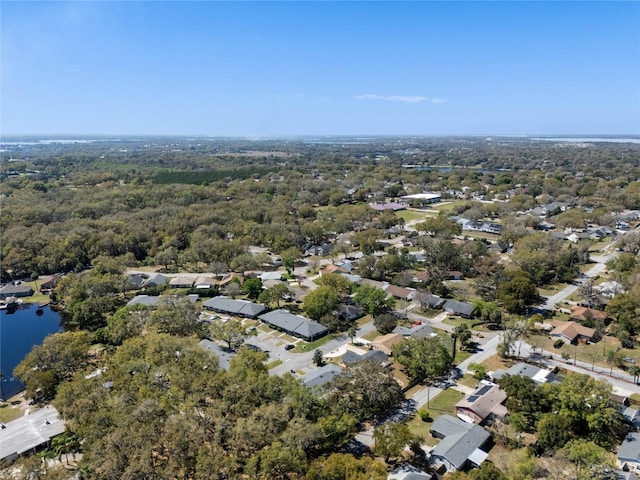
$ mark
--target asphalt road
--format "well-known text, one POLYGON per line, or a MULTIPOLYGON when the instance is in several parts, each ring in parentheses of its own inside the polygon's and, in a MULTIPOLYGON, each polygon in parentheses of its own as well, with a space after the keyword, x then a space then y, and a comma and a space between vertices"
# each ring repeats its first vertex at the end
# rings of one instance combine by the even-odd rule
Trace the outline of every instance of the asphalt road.
MULTIPOLYGON (((605 255, 592 255, 591 260, 597 263, 594 266, 584 273, 585 277, 593 278, 598 276, 606 270, 606 262, 613 258, 617 255, 617 252, 613 252, 605 255)), ((564 301, 575 292, 579 289, 579 285, 568 285, 564 289, 553 295, 548 298, 543 307, 548 310, 554 310, 556 305, 564 301)))

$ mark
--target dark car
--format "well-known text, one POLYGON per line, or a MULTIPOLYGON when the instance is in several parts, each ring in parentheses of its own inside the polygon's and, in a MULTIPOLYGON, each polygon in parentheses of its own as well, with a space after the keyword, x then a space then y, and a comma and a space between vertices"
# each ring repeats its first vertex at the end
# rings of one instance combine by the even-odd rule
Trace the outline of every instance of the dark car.
POLYGON ((283 348, 286 350, 290 350, 296 347, 292 344, 288 344, 283 348))

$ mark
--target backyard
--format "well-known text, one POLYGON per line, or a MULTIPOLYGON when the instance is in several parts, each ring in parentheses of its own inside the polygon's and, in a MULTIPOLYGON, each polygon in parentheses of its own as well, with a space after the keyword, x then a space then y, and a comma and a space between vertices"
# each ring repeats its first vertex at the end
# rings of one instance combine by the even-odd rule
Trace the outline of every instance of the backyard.
POLYGON ((443 391, 432 398, 429 403, 429 407, 424 407, 429 413, 430 421, 424 422, 417 413, 412 420, 408 422, 411 433, 420 437, 425 445, 433 446, 438 443, 438 440, 431 436, 430 431, 432 423, 439 415, 448 414, 455 416, 456 412, 455 408, 455 404, 465 397, 460 391, 450 388, 443 391))

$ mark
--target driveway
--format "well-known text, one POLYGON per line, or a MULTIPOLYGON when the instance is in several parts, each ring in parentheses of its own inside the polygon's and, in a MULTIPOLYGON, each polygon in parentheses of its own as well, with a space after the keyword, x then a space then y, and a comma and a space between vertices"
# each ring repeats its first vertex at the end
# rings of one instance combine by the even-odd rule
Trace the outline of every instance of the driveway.
MULTIPOLYGON (((595 255, 590 257, 593 261, 597 262, 594 266, 584 273, 584 277, 594 278, 603 273, 606 269, 606 262, 616 257, 618 253, 616 252, 604 255, 595 255)), ((564 289, 553 295, 548 298, 543 307, 548 310, 554 310, 556 305, 564 301, 575 292, 579 289, 579 285, 568 285, 564 289)))

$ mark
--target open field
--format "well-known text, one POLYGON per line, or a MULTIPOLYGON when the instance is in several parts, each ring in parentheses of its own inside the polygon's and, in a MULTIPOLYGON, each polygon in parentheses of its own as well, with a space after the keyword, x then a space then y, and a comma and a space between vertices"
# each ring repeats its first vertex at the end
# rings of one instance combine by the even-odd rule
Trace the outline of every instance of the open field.
POLYGON ((431 212, 427 212, 414 210, 403 210, 395 213, 397 216, 404 219, 406 223, 413 221, 419 220, 423 220, 427 218, 432 217, 437 214, 431 212))

